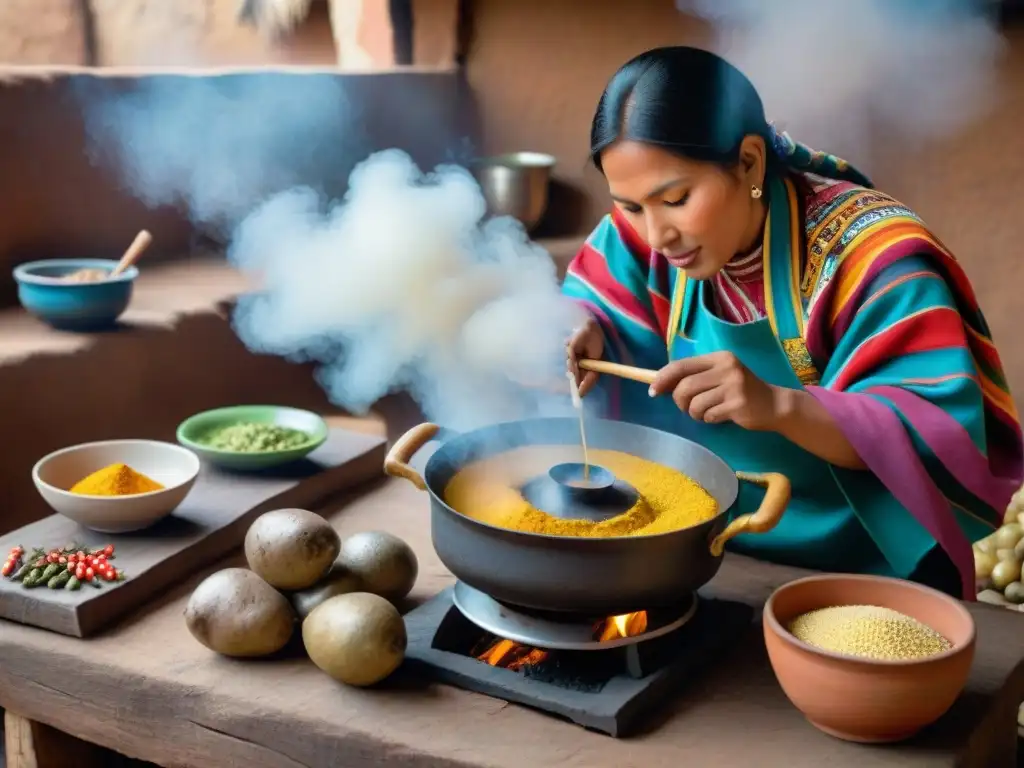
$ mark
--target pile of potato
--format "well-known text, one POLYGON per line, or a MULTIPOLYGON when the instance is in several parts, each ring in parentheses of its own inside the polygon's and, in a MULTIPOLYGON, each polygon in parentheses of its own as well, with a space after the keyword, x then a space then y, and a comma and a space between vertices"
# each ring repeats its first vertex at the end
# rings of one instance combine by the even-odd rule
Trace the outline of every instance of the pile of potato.
MULTIPOLYGON (((1005 511, 1002 526, 992 534, 974 543, 973 548, 979 601, 1011 606, 1024 611, 1024 577, 1021 572, 1024 561, 1024 487, 1013 495, 1005 511)), ((1018 726, 1024 735, 1024 702, 1018 708, 1018 726)))
POLYGON ((1006 510, 1002 526, 992 534, 974 543, 973 548, 979 597, 983 599, 993 590, 1007 602, 1016 605, 1024 605, 1024 583, 1022 579, 1022 564, 1024 560, 1024 488, 1014 494, 1006 510))
POLYGON ((315 665, 335 679, 350 685, 369 686, 389 676, 402 662, 408 641, 404 621, 395 604, 409 594, 418 576, 418 562, 409 545, 393 535, 377 531, 356 534, 342 541, 329 522, 317 514, 301 509, 283 509, 265 513, 254 521, 245 536, 245 556, 249 568, 227 568, 210 575, 193 590, 184 614, 190 633, 203 645, 220 654, 235 657, 259 657, 274 654, 287 646, 300 622, 303 646, 315 665))

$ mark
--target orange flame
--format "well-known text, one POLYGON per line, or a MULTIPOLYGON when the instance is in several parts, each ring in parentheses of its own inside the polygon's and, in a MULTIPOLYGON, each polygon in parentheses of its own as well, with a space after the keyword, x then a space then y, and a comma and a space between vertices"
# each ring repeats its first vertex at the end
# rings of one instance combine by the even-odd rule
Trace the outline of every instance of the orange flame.
POLYGON ((611 617, 598 626, 596 634, 600 643, 623 638, 633 637, 644 633, 647 629, 647 623, 648 619, 646 610, 611 617))
MULTIPOLYGON (((496 641, 476 658, 492 666, 515 670, 540 663, 548 657, 548 652, 537 648, 531 648, 507 639, 501 639, 496 641)), ((648 618, 645 610, 611 617, 599 623, 595 628, 594 636, 599 642, 603 642, 640 635, 646 631, 648 618)))
POLYGON ((548 656, 547 652, 542 650, 521 645, 510 640, 504 639, 495 642, 482 654, 476 658, 491 665, 506 668, 512 670, 516 670, 522 667, 538 664, 548 656))

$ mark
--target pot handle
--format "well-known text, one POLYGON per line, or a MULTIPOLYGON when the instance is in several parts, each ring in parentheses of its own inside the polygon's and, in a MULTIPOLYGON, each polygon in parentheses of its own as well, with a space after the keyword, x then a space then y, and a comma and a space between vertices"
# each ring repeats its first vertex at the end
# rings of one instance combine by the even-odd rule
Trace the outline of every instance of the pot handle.
POLYGON ((734 537, 742 533, 763 533, 771 530, 777 525, 791 497, 791 485, 788 478, 778 473, 756 473, 736 472, 738 480, 756 484, 767 489, 758 510, 753 513, 743 515, 731 521, 721 533, 712 540, 710 547, 712 556, 718 557, 723 554, 725 544, 734 537))
POLYGON ((404 478, 421 490, 426 491, 427 485, 422 475, 410 466, 409 462, 416 453, 435 437, 440 430, 439 426, 433 423, 425 422, 410 429, 396 441, 387 454, 384 461, 384 473, 392 477, 404 478))

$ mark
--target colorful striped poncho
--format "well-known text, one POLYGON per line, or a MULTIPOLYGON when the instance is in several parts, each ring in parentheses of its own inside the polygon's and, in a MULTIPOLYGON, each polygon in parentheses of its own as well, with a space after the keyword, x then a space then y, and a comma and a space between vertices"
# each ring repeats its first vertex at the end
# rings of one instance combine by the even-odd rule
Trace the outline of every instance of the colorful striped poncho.
MULTIPOLYGON (((975 598, 972 542, 999 523, 1010 496, 1021 486, 1024 467, 1020 421, 1007 387, 1000 360, 968 279, 956 260, 914 213, 890 197, 869 188, 864 178, 852 183, 794 171, 786 181, 794 217, 792 239, 796 243, 792 291, 802 344, 790 361, 808 391, 827 409, 865 464, 905 510, 922 525, 958 569, 965 599, 975 598)), ((569 267, 563 291, 581 302, 600 323, 606 335, 606 358, 657 369, 668 362, 668 342, 679 328, 672 298, 682 277, 661 255, 651 250, 621 216, 614 212, 602 221, 569 267)), ((757 287, 724 298, 721 278, 712 281, 719 313, 730 322, 743 322, 771 311, 757 287)), ((779 339, 788 353, 793 339, 779 339)))

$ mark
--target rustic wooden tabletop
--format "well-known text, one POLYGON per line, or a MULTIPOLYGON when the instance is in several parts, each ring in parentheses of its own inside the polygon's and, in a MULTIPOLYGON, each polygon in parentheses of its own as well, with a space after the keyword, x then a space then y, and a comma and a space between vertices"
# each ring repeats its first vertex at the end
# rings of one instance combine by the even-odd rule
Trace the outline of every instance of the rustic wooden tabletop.
MULTIPOLYGON (((160 765, 258 768, 310 766, 562 766, 566 768, 699 765, 838 766, 1013 766, 1016 747, 1015 711, 1024 694, 1024 624, 1019 613, 981 604, 970 606, 978 627, 977 654, 969 683, 961 699, 943 719, 913 740, 897 746, 869 747, 842 742, 819 733, 789 704, 770 670, 759 628, 755 625, 723 662, 681 693, 644 735, 620 741, 502 701, 443 686, 399 680, 373 690, 348 689, 333 682, 302 657, 263 663, 221 659, 192 640, 181 616, 189 591, 209 568, 94 639, 81 640, 11 623, 0 626, 0 705, 31 719, 160 765)), ((384 480, 335 506, 332 520, 342 535, 370 529, 388 530, 408 540, 420 557, 421 573, 413 598, 424 600, 452 582, 430 544, 427 497, 402 481, 384 480)), ((729 554, 712 587, 721 596, 760 605, 776 585, 804 574, 729 554)))

